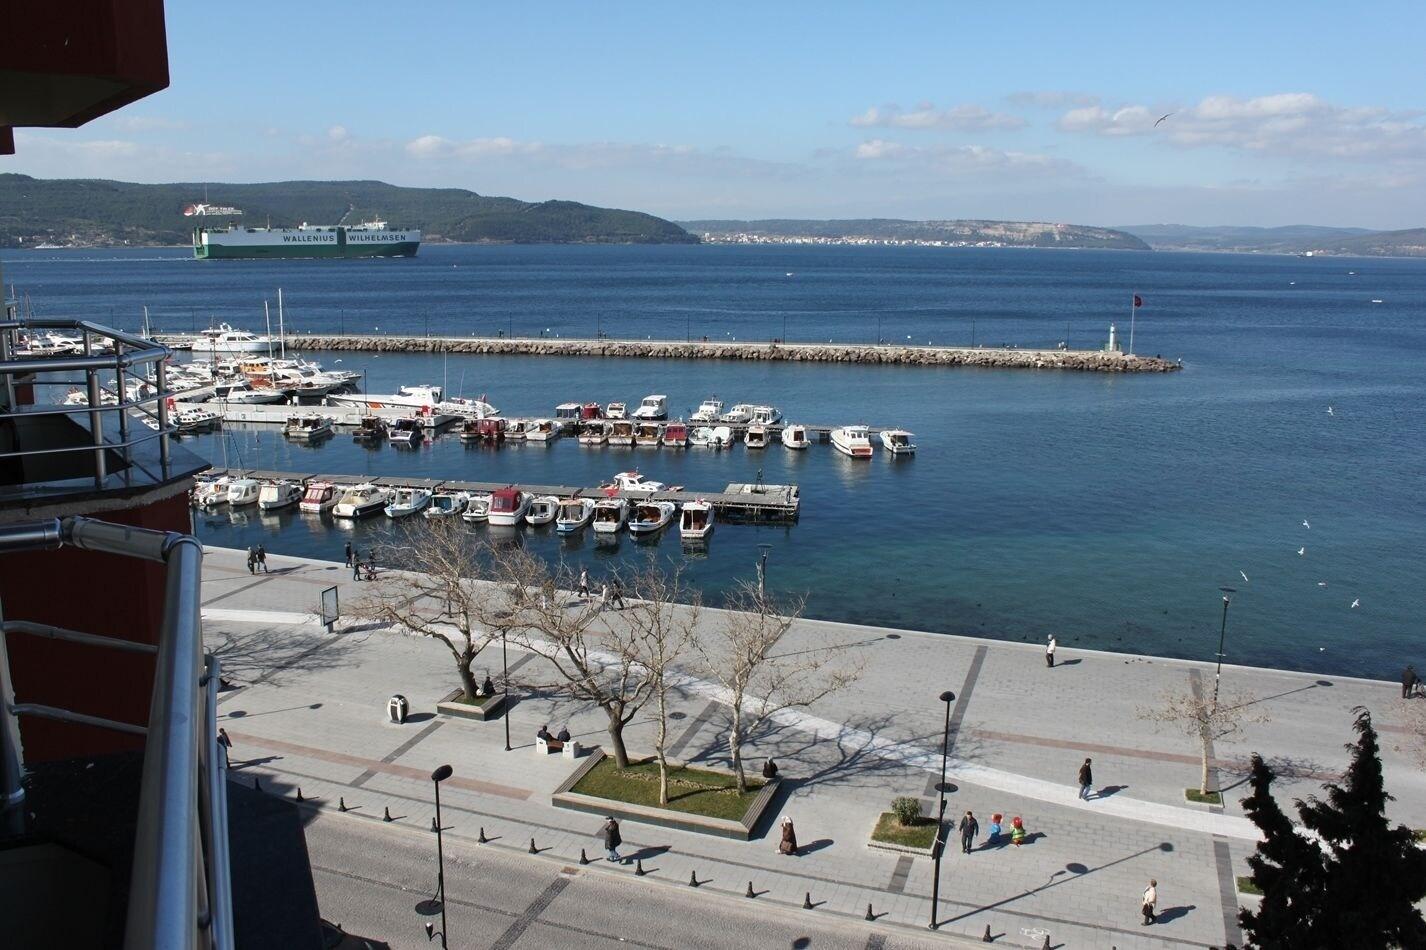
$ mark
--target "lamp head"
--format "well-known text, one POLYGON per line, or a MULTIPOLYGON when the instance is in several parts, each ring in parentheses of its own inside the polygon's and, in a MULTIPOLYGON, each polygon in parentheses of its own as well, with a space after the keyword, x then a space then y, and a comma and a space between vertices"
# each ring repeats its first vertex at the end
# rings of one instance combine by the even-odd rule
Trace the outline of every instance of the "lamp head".
POLYGON ((438 783, 447 779, 453 774, 453 770, 452 766, 448 764, 444 764, 436 769, 431 774, 431 779, 438 783))
POLYGON ((424 927, 428 937, 428 942, 434 939, 434 924, 430 922, 425 922, 424 927))
POLYGON ((939 699, 943 702, 949 703, 955 699, 955 695, 951 690, 946 690, 940 694, 939 699))

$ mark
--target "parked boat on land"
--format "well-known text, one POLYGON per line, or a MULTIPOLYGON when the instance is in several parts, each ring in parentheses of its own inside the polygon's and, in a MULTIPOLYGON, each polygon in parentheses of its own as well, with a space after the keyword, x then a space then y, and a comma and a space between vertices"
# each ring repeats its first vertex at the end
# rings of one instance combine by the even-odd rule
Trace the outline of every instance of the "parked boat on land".
POLYGON ((659 421, 667 419, 667 395, 657 394, 646 396, 642 401, 640 405, 633 413, 633 418, 637 420, 654 421, 659 421))
POLYGON ((578 437, 579 445, 601 445, 608 441, 610 425, 602 422, 586 422, 578 437))
POLYGON ((711 397, 702 402, 697 409, 689 417, 690 422, 712 423, 718 422, 723 411, 723 403, 715 397, 711 397))
POLYGON ((555 520, 558 514, 560 506, 560 499, 555 496, 535 496, 531 501, 524 516, 527 524, 534 526, 549 524, 555 520))
POLYGON ((389 490, 370 483, 365 483, 348 488, 332 511, 333 518, 362 518, 382 511, 388 502, 389 490))
POLYGON ((308 482, 299 504, 299 510, 303 512, 320 514, 330 511, 338 503, 339 495, 336 486, 331 483, 322 481, 308 482))
POLYGON ((621 402, 612 402, 607 405, 605 412, 605 417, 610 420, 622 420, 627 418, 627 408, 625 403, 621 402))
POLYGON ((230 481, 228 488, 227 501, 231 508, 240 507, 256 503, 259 496, 260 484, 257 480, 248 478, 241 478, 230 481))
POLYGON ((353 434, 353 441, 360 443, 378 443, 386 439, 387 431, 387 426, 385 421, 379 417, 374 415, 362 416, 353 434))
POLYGON ((649 422, 641 422, 635 425, 634 441, 636 446, 655 447, 659 445, 663 427, 655 423, 649 422))
POLYGON ((750 450, 764 448, 768 445, 769 435, 767 425, 760 423, 753 423, 748 426, 744 436, 745 447, 750 450))
POLYGON ((671 521, 677 509, 673 501, 648 501, 636 505, 628 523, 629 532, 636 535, 650 535, 662 531, 671 521))
POLYGON ((607 441, 612 446, 632 446, 634 442, 634 423, 623 419, 612 422, 607 441))
POLYGON ((299 502, 303 495, 303 489, 301 483, 289 480, 283 479, 262 484, 259 490, 258 505, 260 510, 270 511, 283 509, 299 502))
POLYGON ((894 455, 906 455, 915 453, 917 447, 913 440, 914 434, 908 431, 900 429, 889 429, 880 431, 880 440, 887 451, 894 455))
POLYGON ((787 448, 795 450, 805 450, 811 445, 806 427, 802 425, 789 423, 783 426, 780 436, 782 444, 787 448))
POLYGON ((597 533, 616 533, 624 526, 628 519, 629 513, 629 505, 626 499, 619 498, 605 498, 597 501, 595 506, 592 523, 593 530, 597 533))
POLYGON ((568 534, 579 530, 588 524, 594 516, 596 502, 593 498, 573 497, 560 501, 556 521, 556 531, 561 534, 568 534))
POLYGON ((514 526, 519 524, 528 510, 533 497, 530 493, 521 491, 511 485, 491 493, 488 521, 492 526, 514 526))
POLYGON ((329 437, 333 434, 333 427, 330 419, 318 413, 308 413, 289 416, 284 424, 284 435, 289 439, 311 443, 329 437))
POLYGON ((423 512, 423 516, 428 519, 434 519, 459 515, 465 510, 469 500, 469 494, 465 492, 440 492, 433 495, 430 504, 423 512))
POLYGON ((384 510, 388 518, 396 518, 406 517, 424 510, 430 503, 432 496, 431 490, 423 488, 411 487, 405 487, 394 490, 384 510))
POLYGON ((669 423, 664 427, 661 441, 664 446, 676 448, 686 447, 688 443, 688 428, 682 421, 669 423))
POLYGON ((422 429, 419 418, 399 418, 391 424, 388 430, 388 438, 393 445, 404 446, 410 446, 420 442, 422 429))
POLYGON ((680 535, 684 541, 702 541, 707 539, 713 531, 715 520, 714 511, 710 503, 700 499, 695 501, 685 503, 681 508, 680 535))
POLYGON ((469 497, 467 504, 461 515, 462 519, 468 523, 482 523, 488 520, 491 503, 491 495, 487 493, 472 493, 469 497))
POLYGON ((868 436, 868 427, 863 425, 852 425, 831 429, 830 439, 835 449, 851 457, 858 458, 870 458, 873 453, 873 448, 868 436))

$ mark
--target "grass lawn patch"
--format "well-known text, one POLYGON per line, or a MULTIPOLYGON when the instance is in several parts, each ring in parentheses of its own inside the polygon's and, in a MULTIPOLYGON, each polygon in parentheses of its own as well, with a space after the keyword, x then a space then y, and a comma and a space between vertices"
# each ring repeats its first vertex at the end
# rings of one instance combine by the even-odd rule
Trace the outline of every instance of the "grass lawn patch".
POLYGON ((1247 876, 1238 876, 1236 879, 1237 889, 1240 893, 1249 895, 1262 896, 1262 891, 1256 886, 1251 877, 1247 876))
POLYGON ((921 817, 912 825, 902 825, 893 811, 882 813, 872 834, 872 840, 906 847, 930 850, 934 842, 938 823, 930 817, 921 817))
POLYGON ((1414 829, 1413 833, 1415 840, 1419 843, 1426 842, 1426 829, 1414 829))
POLYGON ((735 775, 669 765, 669 804, 659 805, 659 774, 657 762, 651 759, 631 763, 628 769, 618 769, 612 757, 605 757, 569 790, 574 793, 626 803, 736 821, 741 820, 761 789, 763 782, 749 778, 747 793, 738 794, 735 775))
POLYGON ((1185 798, 1190 802, 1214 805, 1222 805, 1222 798, 1221 793, 1216 791, 1205 793, 1196 788, 1187 788, 1185 791, 1185 798))

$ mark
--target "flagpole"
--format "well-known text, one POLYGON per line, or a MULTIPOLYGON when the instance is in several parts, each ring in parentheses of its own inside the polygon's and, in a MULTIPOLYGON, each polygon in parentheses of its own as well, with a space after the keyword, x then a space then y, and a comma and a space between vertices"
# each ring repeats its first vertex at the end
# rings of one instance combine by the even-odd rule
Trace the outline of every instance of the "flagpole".
POLYGON ((1134 330, 1136 311, 1136 295, 1131 293, 1131 331, 1129 343, 1129 355, 1133 355, 1134 350, 1133 348, 1134 330))

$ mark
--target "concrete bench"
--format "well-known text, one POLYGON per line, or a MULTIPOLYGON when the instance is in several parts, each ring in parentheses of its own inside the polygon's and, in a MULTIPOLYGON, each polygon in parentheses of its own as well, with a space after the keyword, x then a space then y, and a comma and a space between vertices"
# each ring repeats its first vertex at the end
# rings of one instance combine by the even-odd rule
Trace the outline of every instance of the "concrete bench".
POLYGON ((537 755, 545 755, 559 752, 564 758, 575 759, 581 754, 582 748, 576 740, 562 741, 555 739, 546 739, 537 735, 535 746, 537 755))

